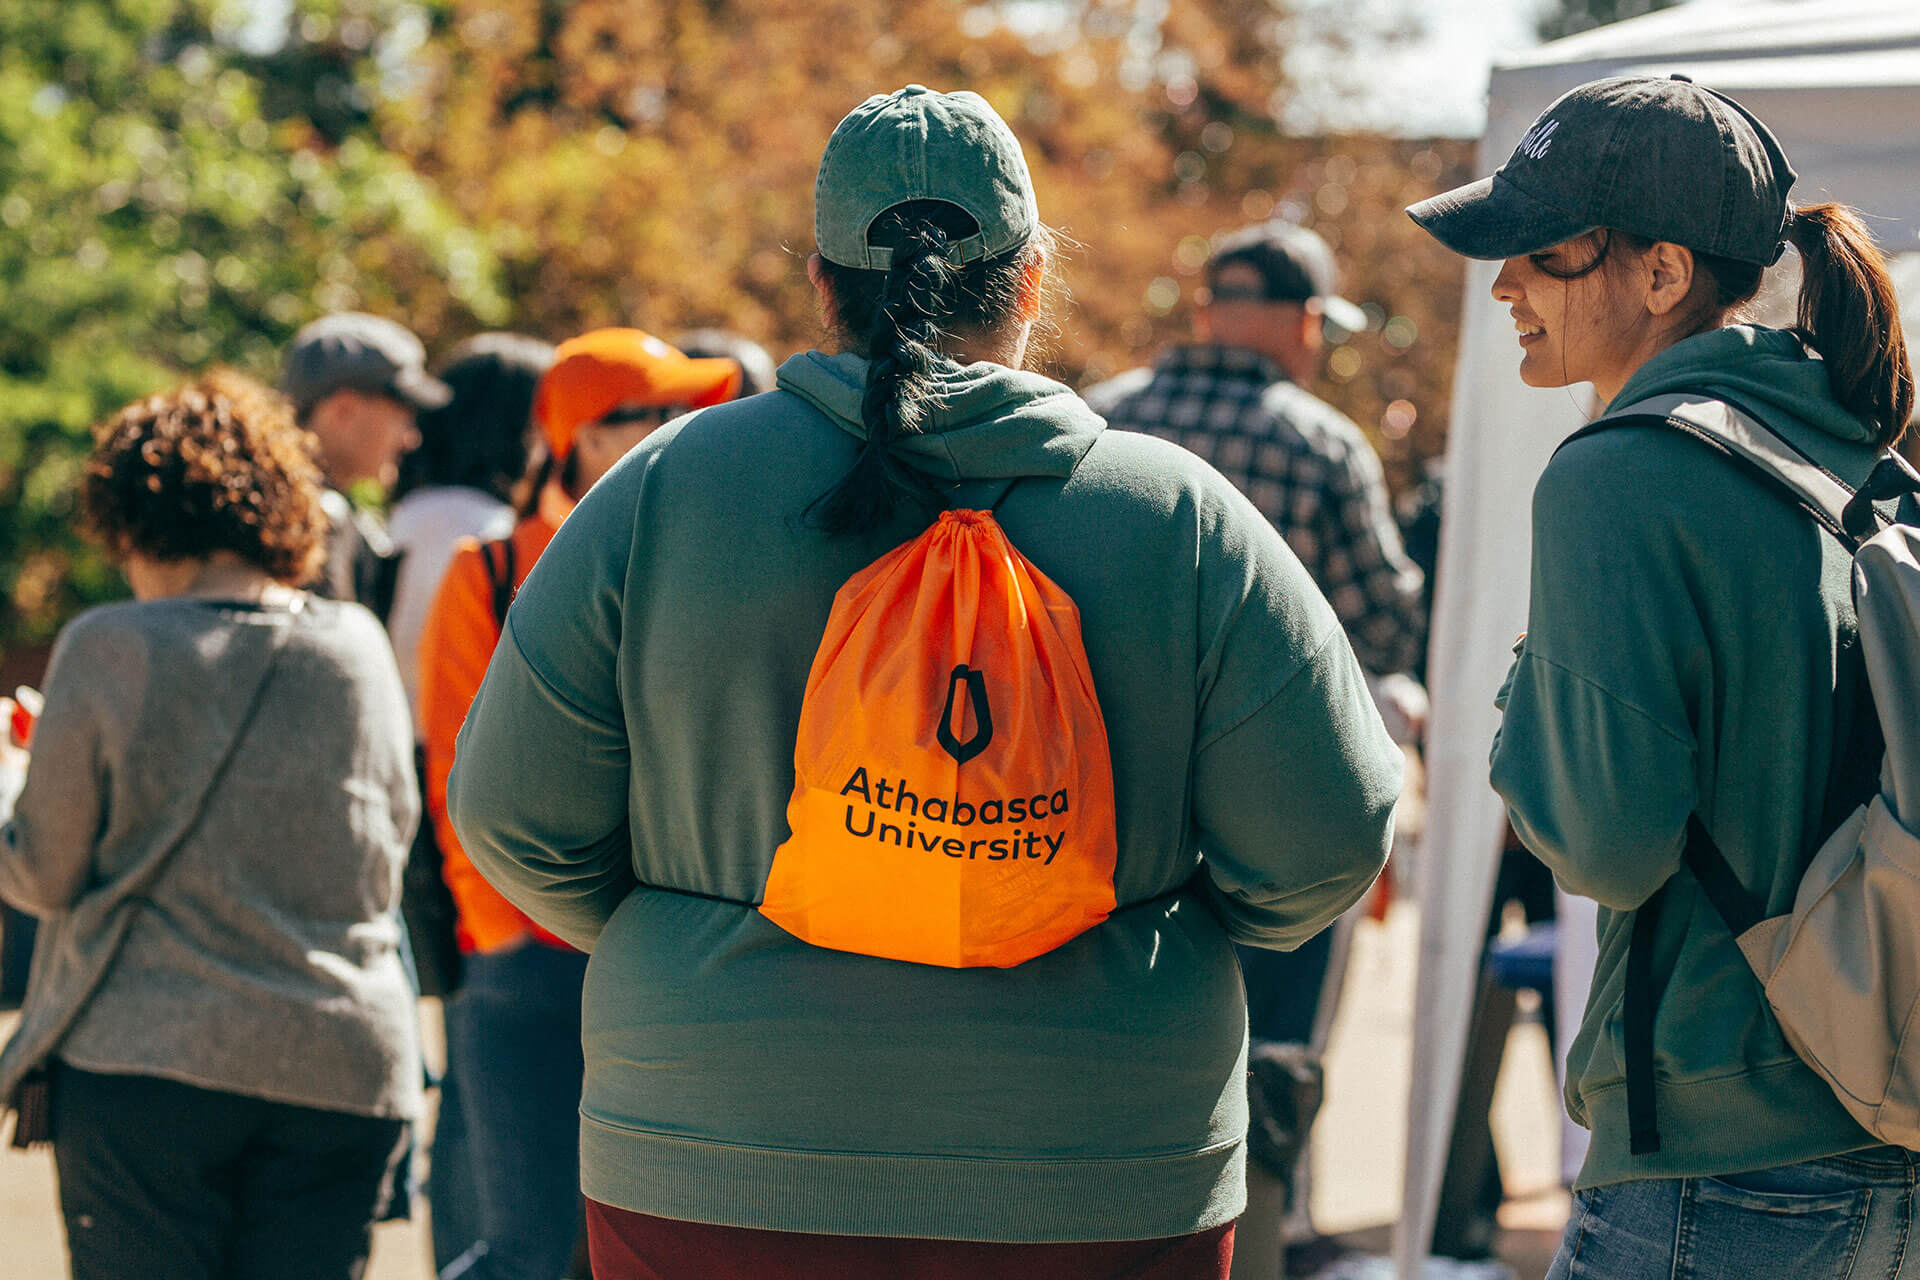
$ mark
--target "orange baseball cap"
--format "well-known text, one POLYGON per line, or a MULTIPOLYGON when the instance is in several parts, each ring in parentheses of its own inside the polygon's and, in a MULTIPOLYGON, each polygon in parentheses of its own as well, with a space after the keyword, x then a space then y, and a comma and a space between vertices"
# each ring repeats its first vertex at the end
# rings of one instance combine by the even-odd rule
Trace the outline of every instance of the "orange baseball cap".
POLYGON ((567 457, 579 429, 624 406, 685 406, 699 408, 733 399, 740 389, 740 366, 730 359, 693 359, 656 337, 636 329, 610 328, 590 332, 560 344, 536 391, 533 414, 556 458, 567 457))

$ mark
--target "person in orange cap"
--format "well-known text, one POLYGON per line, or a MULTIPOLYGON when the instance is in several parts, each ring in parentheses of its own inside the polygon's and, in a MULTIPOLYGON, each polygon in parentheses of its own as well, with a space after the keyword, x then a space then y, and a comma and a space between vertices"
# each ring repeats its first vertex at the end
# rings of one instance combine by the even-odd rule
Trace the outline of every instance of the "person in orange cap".
POLYGON ((455 554, 422 630, 418 661, 429 809, 443 855, 443 872, 457 908, 464 963, 460 989, 446 1004, 448 1067, 466 1104, 481 1229, 467 1280, 507 1275, 522 1280, 557 1280, 569 1271, 581 1222, 577 1169, 577 1111, 582 1075, 580 991, 588 958, 529 920, 485 881, 462 850, 447 814, 446 791, 458 732, 498 642, 512 597, 577 501, 635 445, 672 417, 735 397, 740 385, 739 365, 726 359, 694 359, 639 329, 595 330, 560 345, 534 396, 533 415, 546 448, 525 479, 518 521, 510 537, 490 542, 466 541, 455 554))

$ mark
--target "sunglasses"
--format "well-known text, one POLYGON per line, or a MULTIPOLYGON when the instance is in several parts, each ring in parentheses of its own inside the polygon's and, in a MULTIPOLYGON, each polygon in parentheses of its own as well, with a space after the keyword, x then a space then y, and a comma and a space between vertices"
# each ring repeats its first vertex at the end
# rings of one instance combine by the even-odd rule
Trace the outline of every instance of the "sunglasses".
POLYGON ((618 426, 641 424, 659 425, 689 411, 686 406, 621 405, 595 420, 591 425, 618 426))

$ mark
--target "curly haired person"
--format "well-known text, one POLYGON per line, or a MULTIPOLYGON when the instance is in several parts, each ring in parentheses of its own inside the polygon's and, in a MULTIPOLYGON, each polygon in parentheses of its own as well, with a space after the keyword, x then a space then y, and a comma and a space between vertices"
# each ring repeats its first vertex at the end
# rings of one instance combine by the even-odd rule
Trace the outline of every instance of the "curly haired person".
POLYGON ((418 816, 409 719, 386 635, 366 609, 299 591, 321 560, 328 526, 309 438, 277 395, 233 373, 216 373, 128 406, 101 424, 80 492, 86 521, 124 569, 136 599, 88 610, 68 625, 57 643, 24 786, 0 833, 0 897, 43 919, 40 949, 19 1026, 0 1058, 0 1094, 21 1105, 34 1089, 45 1098, 74 1277, 293 1277, 332 1280, 361 1274, 404 1156, 422 1085, 412 989, 402 961, 396 904, 401 866, 418 816))

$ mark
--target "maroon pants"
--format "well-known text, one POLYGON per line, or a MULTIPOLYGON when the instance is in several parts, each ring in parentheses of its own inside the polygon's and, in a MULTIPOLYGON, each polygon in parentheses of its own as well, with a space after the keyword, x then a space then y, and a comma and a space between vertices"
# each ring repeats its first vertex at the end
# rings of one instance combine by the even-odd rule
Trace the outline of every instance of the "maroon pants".
POLYGON ((1228 1280, 1233 1237, 1233 1223, 1182 1237, 1122 1242, 1022 1244, 824 1235, 717 1226, 656 1217, 617 1209, 589 1200, 586 1218, 595 1280, 981 1280, 1228 1280))

